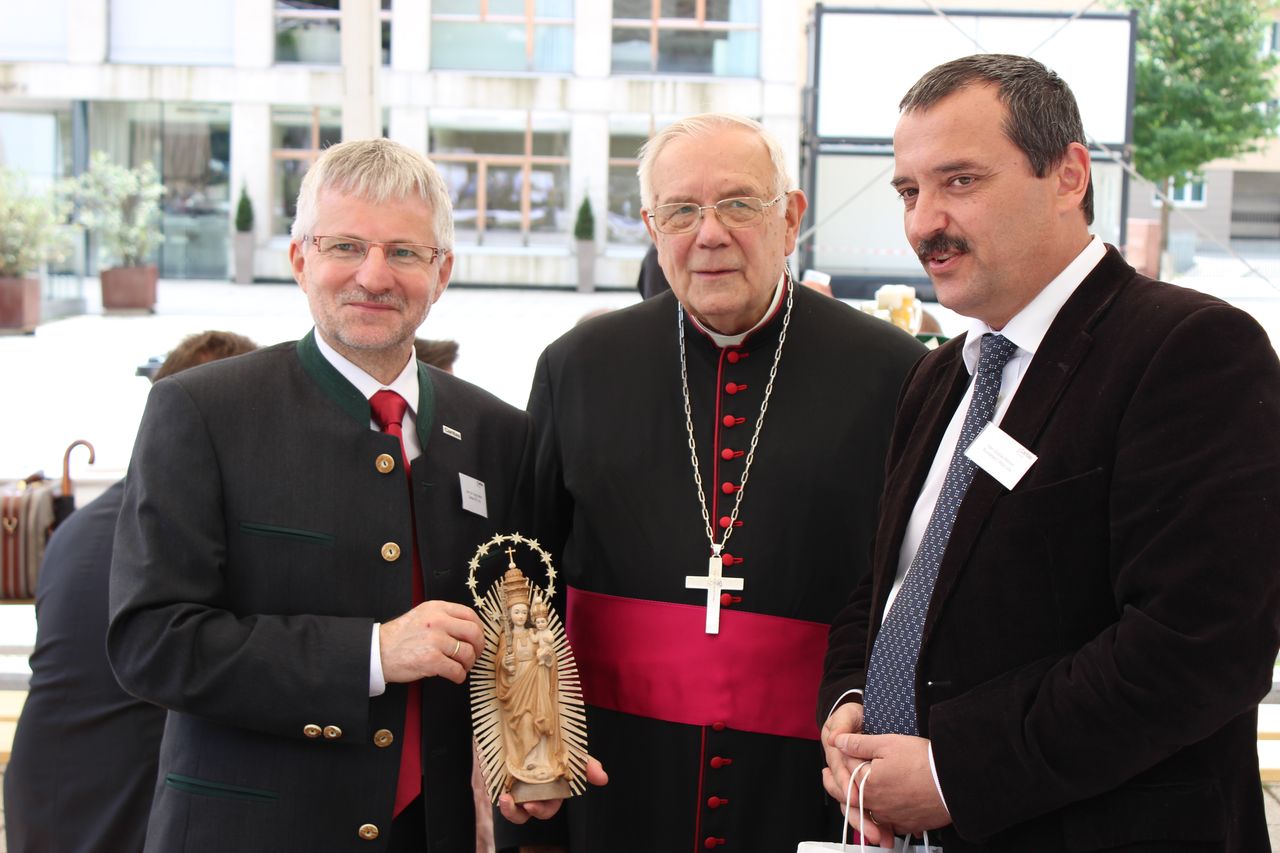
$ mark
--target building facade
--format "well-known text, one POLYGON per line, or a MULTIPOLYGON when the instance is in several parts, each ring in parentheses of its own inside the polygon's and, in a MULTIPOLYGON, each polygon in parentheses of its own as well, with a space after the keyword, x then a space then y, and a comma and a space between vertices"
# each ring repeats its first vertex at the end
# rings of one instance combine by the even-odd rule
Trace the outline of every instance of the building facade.
POLYGON ((22 169, 36 185, 76 173, 97 149, 128 166, 153 161, 167 187, 161 225, 165 238, 157 258, 163 277, 219 279, 231 276, 232 221, 241 187, 253 202, 256 277, 288 280, 287 236, 300 179, 322 148, 339 140, 384 135, 424 152, 440 166, 453 196, 457 229, 455 282, 480 284, 562 286, 576 281, 573 224, 583 199, 589 199, 596 218, 597 285, 632 286, 646 245, 635 173, 637 149, 652 131, 687 113, 723 109, 759 119, 783 140, 794 170, 799 156, 804 21, 810 3, 783 0, 146 0, 0 0, 0 165, 22 169))

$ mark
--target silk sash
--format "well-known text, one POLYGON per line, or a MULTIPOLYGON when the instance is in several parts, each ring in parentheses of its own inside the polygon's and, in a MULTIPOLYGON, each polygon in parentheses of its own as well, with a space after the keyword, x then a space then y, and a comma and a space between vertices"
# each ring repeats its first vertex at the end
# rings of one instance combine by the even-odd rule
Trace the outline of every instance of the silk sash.
POLYGON ((722 610, 719 635, 705 634, 705 607, 627 598, 585 591, 570 586, 567 590, 567 632, 578 666, 586 703, 629 714, 688 725, 709 726, 721 723, 729 729, 817 740, 816 703, 827 639, 827 624, 729 609, 722 610))

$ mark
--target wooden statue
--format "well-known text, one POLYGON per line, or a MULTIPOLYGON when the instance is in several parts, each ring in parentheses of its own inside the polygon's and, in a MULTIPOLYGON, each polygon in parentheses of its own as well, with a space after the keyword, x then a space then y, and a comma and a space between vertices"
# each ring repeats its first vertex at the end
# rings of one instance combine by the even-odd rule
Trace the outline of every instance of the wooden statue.
POLYGON ((583 792, 586 754, 585 718, 576 668, 560 619, 547 603, 554 593, 554 574, 549 555, 533 540, 513 534, 497 536, 480 547, 470 564, 469 584, 486 631, 485 649, 471 673, 472 715, 488 794, 495 803, 500 794, 509 791, 516 802, 569 797, 583 792), (508 559, 506 571, 482 599, 476 593, 476 572, 492 547, 506 542, 513 544, 504 551, 508 559), (539 555, 546 567, 547 587, 545 593, 534 586, 516 564, 517 543, 539 555))

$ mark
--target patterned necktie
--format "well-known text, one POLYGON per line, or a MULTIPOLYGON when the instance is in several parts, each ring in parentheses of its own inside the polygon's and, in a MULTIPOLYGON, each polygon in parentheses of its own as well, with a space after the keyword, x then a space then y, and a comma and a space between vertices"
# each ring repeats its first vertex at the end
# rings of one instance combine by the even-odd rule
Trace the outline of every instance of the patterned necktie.
POLYGON ((923 627, 938 572, 961 503, 975 475, 976 467, 964 452, 993 416, 1004 367, 1017 346, 1001 335, 985 334, 980 343, 980 355, 971 402, 965 416, 958 441, 928 525, 900 589, 874 643, 868 668, 864 701, 864 731, 873 734, 894 733, 918 735, 916 711, 915 684, 923 627))
MULTIPOLYGON (((421 686, 418 681, 408 684, 408 697, 400 765, 393 814, 398 815, 422 792, 421 738, 421 686)), ((411 466, 404 447, 402 423, 407 407, 407 401, 392 390, 379 390, 370 400, 372 418, 384 433, 396 436, 400 442, 402 458, 407 475, 411 466)), ((425 599, 415 530, 413 537, 413 603, 414 607, 425 599)), ((412 493, 410 489, 410 506, 412 512, 412 493)))

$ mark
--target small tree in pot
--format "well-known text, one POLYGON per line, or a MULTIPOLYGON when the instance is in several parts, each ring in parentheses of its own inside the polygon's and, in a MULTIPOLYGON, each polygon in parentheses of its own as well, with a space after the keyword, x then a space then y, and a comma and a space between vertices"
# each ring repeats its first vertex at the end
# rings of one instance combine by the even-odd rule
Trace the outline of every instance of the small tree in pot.
POLYGON ((577 288, 579 292, 590 292, 594 290, 595 267, 595 220, 589 197, 585 197, 578 210, 574 230, 577 256, 578 276, 577 288))
POLYGON ((75 220, 98 237, 103 304, 104 309, 154 309, 158 271, 155 265, 146 263, 152 251, 164 239, 155 222, 165 189, 150 161, 133 170, 113 163, 105 152, 97 151, 92 155, 89 169, 70 182, 69 189, 75 208, 75 220))
POLYGON ((67 216, 67 205, 50 193, 39 194, 30 192, 23 177, 0 167, 0 330, 33 331, 40 319, 41 295, 39 269, 46 261, 63 259, 69 247, 63 227, 67 216))
POLYGON ((234 222, 235 231, 234 240, 234 256, 235 284, 252 284, 254 273, 254 252, 255 248, 253 231, 254 219, 253 205, 246 188, 243 184, 237 205, 234 222))

